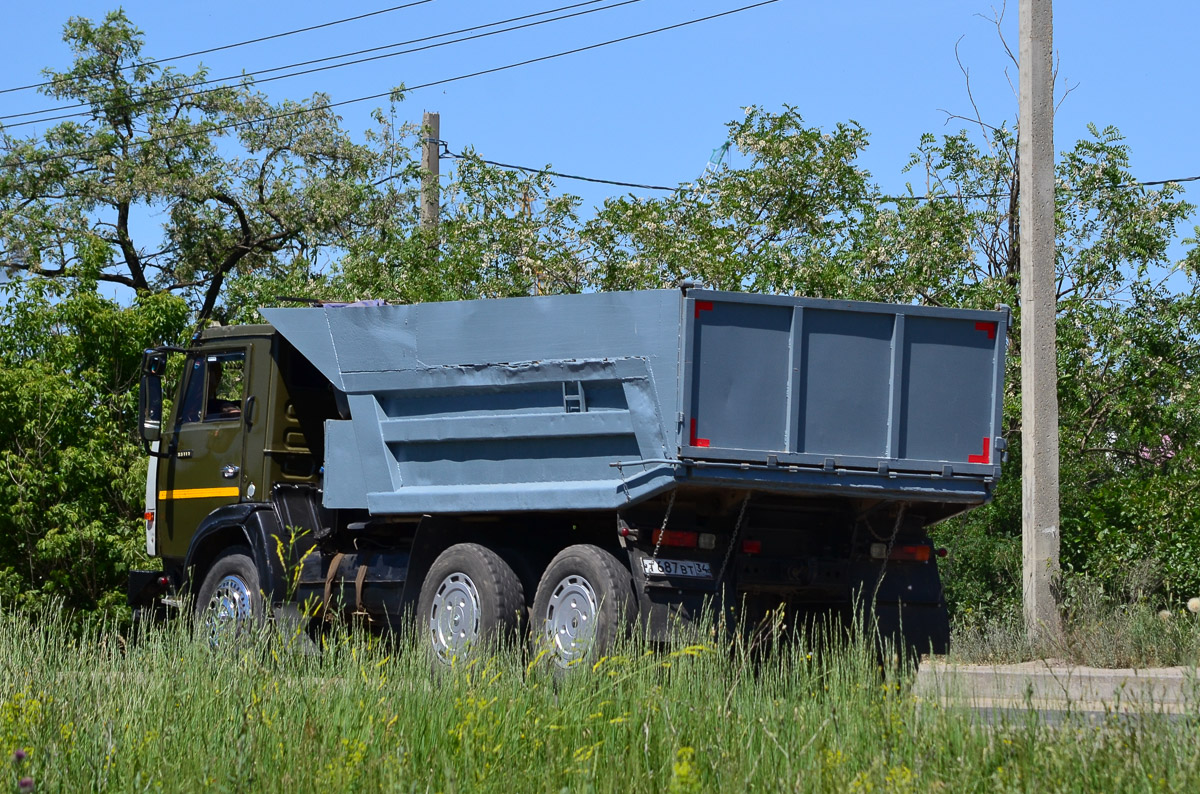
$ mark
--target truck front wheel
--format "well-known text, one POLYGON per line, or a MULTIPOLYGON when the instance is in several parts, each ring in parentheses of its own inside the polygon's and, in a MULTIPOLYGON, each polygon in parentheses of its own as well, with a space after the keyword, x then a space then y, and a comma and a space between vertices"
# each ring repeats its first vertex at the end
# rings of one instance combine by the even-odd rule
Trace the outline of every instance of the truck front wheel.
POLYGON ((463 543, 452 546, 441 553, 430 568, 422 587, 418 604, 419 629, 429 640, 436 661, 448 665, 466 658, 477 644, 501 638, 512 638, 520 630, 522 614, 525 608, 524 592, 520 580, 509 565, 494 551, 476 543, 463 543))
POLYGON ((228 549, 220 554, 209 569, 198 591, 196 606, 196 614, 199 631, 213 649, 222 648, 233 644, 251 632, 261 623, 264 611, 259 574, 247 547, 237 546, 228 549))
POLYGON ((566 548, 553 559, 542 576, 533 605, 533 641, 542 644, 558 667, 565 668, 604 654, 626 630, 637 609, 630 572, 611 553, 593 545, 581 544, 566 548))

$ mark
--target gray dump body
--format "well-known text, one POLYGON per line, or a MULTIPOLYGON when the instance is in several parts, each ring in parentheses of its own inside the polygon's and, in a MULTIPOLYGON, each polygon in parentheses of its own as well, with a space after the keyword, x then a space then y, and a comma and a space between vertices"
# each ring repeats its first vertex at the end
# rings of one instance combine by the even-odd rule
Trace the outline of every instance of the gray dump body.
POLYGON ((971 311, 703 291, 660 290, 395 306, 263 310, 264 317, 345 395, 350 418, 326 422, 324 502, 330 508, 365 508, 376 516, 616 509, 680 487, 746 489, 803 495, 844 495, 968 506, 986 501, 999 474, 1001 405, 1007 311, 971 311))

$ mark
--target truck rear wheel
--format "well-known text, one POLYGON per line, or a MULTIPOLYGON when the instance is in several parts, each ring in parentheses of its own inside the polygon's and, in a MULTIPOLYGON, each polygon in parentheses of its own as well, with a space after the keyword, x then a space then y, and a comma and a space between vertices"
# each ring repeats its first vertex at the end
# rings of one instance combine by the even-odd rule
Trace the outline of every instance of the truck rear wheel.
POLYGON ((264 612, 264 603, 258 571, 249 549, 243 546, 235 546, 222 552, 209 569, 198 591, 195 609, 199 633, 214 650, 232 645, 252 632, 261 624, 264 612))
POLYGON ((612 554, 594 545, 580 544, 566 548, 552 560, 541 578, 533 605, 533 642, 542 643, 558 666, 564 668, 602 656, 627 629, 636 607, 630 572, 612 554))
POLYGON ((463 543, 449 547, 437 557, 425 578, 418 603, 419 630, 429 639, 435 661, 448 665, 467 657, 478 644, 516 636, 521 626, 521 616, 525 608, 524 591, 519 579, 510 566, 494 551, 476 543, 463 543))

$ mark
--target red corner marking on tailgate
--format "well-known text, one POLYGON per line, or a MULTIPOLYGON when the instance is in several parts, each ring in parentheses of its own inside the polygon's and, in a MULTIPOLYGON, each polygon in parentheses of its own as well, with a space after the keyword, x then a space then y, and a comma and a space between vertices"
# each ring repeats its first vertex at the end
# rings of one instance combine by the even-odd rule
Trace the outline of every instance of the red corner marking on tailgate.
POLYGON ((713 311, 713 302, 709 301, 695 301, 695 317, 699 318, 701 311, 713 311))
POLYGON ((710 447, 710 439, 700 438, 697 437, 697 420, 693 417, 690 421, 690 445, 694 447, 710 447))
POLYGON ((989 339, 996 339, 997 323, 985 321, 979 321, 975 323, 975 330, 980 331, 986 331, 989 339))
POLYGON ((984 437, 982 441, 982 454, 978 455, 973 454, 968 456, 968 463, 975 463, 990 464, 990 438, 984 437))

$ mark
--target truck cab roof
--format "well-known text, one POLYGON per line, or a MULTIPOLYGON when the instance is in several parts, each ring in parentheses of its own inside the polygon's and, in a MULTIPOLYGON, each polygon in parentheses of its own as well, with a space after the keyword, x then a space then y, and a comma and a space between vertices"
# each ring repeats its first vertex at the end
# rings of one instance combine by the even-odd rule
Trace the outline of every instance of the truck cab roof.
POLYGON ((224 340, 240 338, 261 337, 271 337, 277 332, 270 324, 244 324, 246 325, 211 326, 203 330, 199 336, 199 341, 203 342, 216 339, 224 340))

